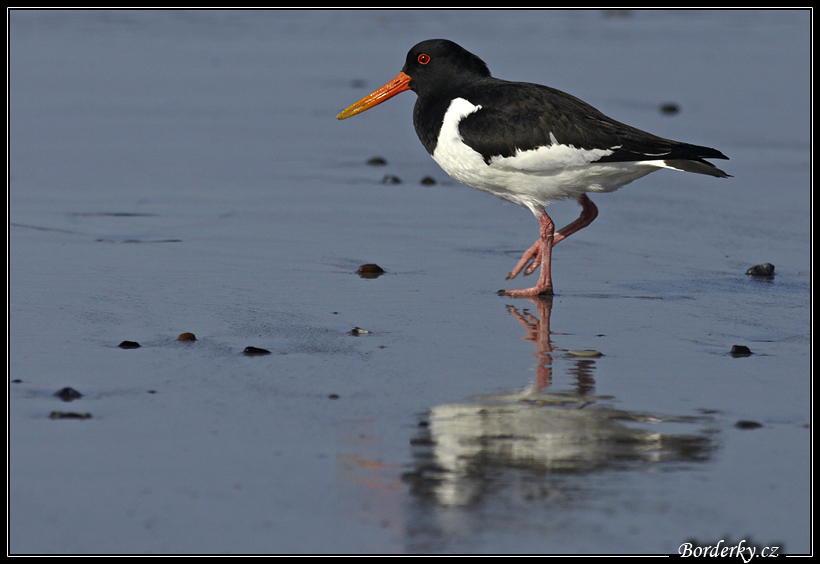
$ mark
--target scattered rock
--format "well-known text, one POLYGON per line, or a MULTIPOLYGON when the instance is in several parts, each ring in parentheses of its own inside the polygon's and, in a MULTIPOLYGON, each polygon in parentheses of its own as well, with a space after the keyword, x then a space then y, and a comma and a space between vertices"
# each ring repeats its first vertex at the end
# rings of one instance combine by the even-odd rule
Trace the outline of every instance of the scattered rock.
POLYGON ((81 419, 79 420, 89 419, 92 417, 90 413, 65 412, 59 411, 52 411, 49 416, 50 419, 81 419))
POLYGON ((252 346, 249 346, 244 349, 243 353, 247 356, 259 356, 271 354, 269 350, 252 346))
POLYGON ((674 115, 680 112, 680 106, 676 103, 672 102, 662 103, 659 107, 660 113, 666 115, 674 115))
POLYGON ((330 393, 328 397, 330 399, 339 399, 339 395, 334 393, 330 393))
POLYGON ((735 427, 739 429, 747 430, 760 428, 764 425, 758 422, 749 420, 740 420, 735 423, 735 427))
POLYGON ((425 176, 420 180, 420 184, 423 185, 435 185, 436 181, 433 177, 429 176, 425 176))
POLYGON ((140 348, 140 344, 138 342, 132 341, 122 341, 118 346, 123 349, 133 349, 140 348))
POLYGON ((192 342, 197 340, 194 334, 190 332, 184 332, 178 336, 177 340, 180 341, 188 342, 192 342))
POLYGON ((773 277, 775 274, 775 268, 773 264, 769 263, 763 263, 750 268, 746 271, 746 275, 758 277, 773 277))
POLYGON ((359 327, 353 327, 350 332, 351 335, 358 336, 365 335, 370 333, 371 332, 367 330, 359 327))
POLYGON ((388 174, 383 177, 381 183, 387 185, 396 185, 402 183, 401 179, 397 176, 388 174))
POLYGON ((747 357, 753 354, 751 350, 747 346, 743 345, 733 345, 730 354, 734 357, 747 357))
POLYGON ((604 355, 600 352, 595 350, 589 349, 583 350, 569 350, 566 352, 570 355, 578 357, 599 357, 604 355))
POLYGON ((65 387, 58 391, 54 395, 58 397, 62 400, 67 402, 75 400, 81 398, 82 394, 76 390, 70 387, 65 387))
POLYGON ((360 266, 357 271, 360 277, 369 279, 376 278, 385 273, 385 272, 379 265, 372 263, 368 263, 360 266))
POLYGON ((374 156, 374 157, 369 158, 366 164, 372 166, 383 166, 387 164, 387 160, 385 158, 378 156, 374 156))

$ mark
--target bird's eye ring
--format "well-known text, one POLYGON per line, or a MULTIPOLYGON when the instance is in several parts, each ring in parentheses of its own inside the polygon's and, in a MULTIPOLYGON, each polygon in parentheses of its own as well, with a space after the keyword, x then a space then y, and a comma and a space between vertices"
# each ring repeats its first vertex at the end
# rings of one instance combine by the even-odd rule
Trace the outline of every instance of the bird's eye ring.
POLYGON ((430 62, 431 58, 429 55, 422 53, 417 58, 418 63, 422 65, 426 65, 430 62))

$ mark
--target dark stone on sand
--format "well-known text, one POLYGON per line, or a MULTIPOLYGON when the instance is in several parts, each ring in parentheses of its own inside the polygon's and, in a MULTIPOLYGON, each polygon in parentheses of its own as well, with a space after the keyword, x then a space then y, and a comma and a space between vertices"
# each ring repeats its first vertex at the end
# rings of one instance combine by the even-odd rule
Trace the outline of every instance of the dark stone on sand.
POLYGON ((180 334, 177 339, 179 341, 189 342, 196 341, 196 338, 194 334, 189 332, 185 332, 181 334, 180 334))
POLYGON ((773 277, 775 274, 775 268, 773 264, 769 263, 763 263, 750 268, 746 271, 746 275, 758 277, 773 277))
POLYGON ((435 185, 436 181, 433 177, 429 176, 426 176, 421 179, 420 184, 425 185, 435 185))
POLYGON ((65 387, 58 391, 54 395, 67 402, 81 398, 82 394, 76 390, 70 387, 65 387))
POLYGON ((735 423, 735 427, 739 429, 746 430, 757 429, 763 426, 761 423, 755 421, 747 420, 740 420, 735 423))
POLYGON ((350 332, 351 335, 356 336, 366 335, 370 333, 371 332, 367 330, 359 327, 353 327, 350 332))
POLYGON ((369 159, 368 158, 367 164, 371 166, 383 166, 387 164, 387 160, 383 157, 377 156, 375 156, 369 159))
POLYGON ((122 341, 118 346, 123 349, 133 349, 140 348, 140 344, 137 342, 133 341, 129 341, 125 340, 127 341, 122 341))
POLYGON ((667 102, 661 104, 659 108, 660 112, 665 115, 674 115, 680 112, 680 106, 676 103, 672 102, 667 102))
POLYGON ((381 183, 387 185, 395 185, 400 184, 402 183, 401 179, 397 176, 388 174, 383 177, 381 183))
POLYGON ((747 346, 743 345, 733 345, 730 354, 734 357, 745 357, 749 356, 753 354, 751 350, 747 346))
POLYGON ((249 346, 244 349, 243 353, 247 356, 258 356, 272 354, 269 350, 252 346, 249 346))
POLYGON ((59 411, 52 411, 49 416, 50 419, 78 419, 80 420, 89 419, 92 417, 90 413, 65 412, 59 411))
POLYGON ((602 352, 592 349, 581 349, 579 350, 568 350, 567 353, 569 356, 578 357, 586 357, 591 358, 604 356, 602 352))
POLYGON ((376 278, 381 275, 385 273, 384 269, 383 269, 378 265, 374 263, 368 263, 360 266, 357 271, 360 277, 365 278, 376 278))

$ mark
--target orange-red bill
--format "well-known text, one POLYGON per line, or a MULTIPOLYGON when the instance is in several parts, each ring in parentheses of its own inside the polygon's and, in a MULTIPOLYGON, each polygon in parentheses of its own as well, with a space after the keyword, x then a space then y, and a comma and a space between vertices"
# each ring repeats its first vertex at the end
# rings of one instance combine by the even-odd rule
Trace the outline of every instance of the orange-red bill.
POLYGON ((411 79, 407 74, 401 71, 397 77, 385 85, 347 108, 337 115, 337 119, 341 120, 356 115, 373 107, 402 92, 410 89, 409 83, 411 79))

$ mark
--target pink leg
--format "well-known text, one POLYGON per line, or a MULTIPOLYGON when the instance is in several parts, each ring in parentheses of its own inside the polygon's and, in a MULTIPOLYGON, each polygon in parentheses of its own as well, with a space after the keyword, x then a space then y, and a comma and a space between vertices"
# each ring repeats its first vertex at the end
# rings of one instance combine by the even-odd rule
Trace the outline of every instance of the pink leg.
POLYGON ((537 256, 540 260, 541 264, 541 270, 537 284, 532 288, 521 290, 503 290, 498 293, 514 297, 527 297, 552 294, 551 268, 551 252, 555 233, 554 230, 554 223, 547 213, 541 208, 539 218, 541 239, 536 243, 540 244, 540 250, 537 256))
POLYGON ((554 245, 556 244, 579 230, 588 226, 598 215, 598 210, 594 203, 584 193, 578 200, 582 207, 581 215, 574 221, 560 230, 555 235, 554 245))
POLYGON ((528 275, 535 271, 540 265, 541 269, 539 280, 535 287, 525 290, 516 290, 502 291, 507 295, 516 297, 552 294, 551 267, 551 251, 553 246, 570 235, 589 225, 598 216, 598 210, 594 203, 584 194, 577 199, 582 206, 582 211, 580 217, 557 232, 554 231, 554 224, 542 207, 538 217, 540 225, 540 238, 526 251, 513 270, 508 274, 507 279, 514 278, 530 262, 524 273, 528 275))
MULTIPOLYGON (((584 194, 578 199, 583 208, 580 217, 554 234, 553 246, 570 235, 589 225, 598 216, 598 210, 594 203, 584 194)), ((511 279, 518 275, 530 261, 532 261, 523 273, 528 276, 533 273, 541 263, 541 239, 539 239, 527 250, 511 272, 507 275, 507 279, 511 279)))

